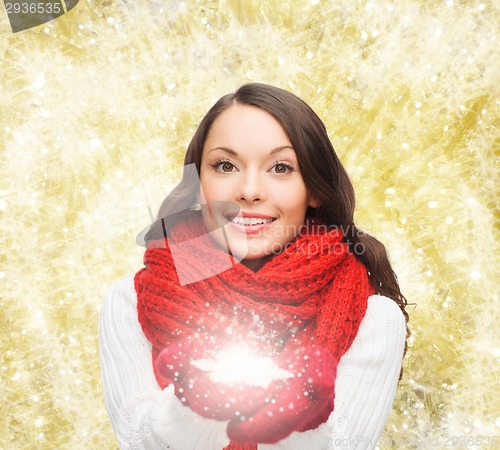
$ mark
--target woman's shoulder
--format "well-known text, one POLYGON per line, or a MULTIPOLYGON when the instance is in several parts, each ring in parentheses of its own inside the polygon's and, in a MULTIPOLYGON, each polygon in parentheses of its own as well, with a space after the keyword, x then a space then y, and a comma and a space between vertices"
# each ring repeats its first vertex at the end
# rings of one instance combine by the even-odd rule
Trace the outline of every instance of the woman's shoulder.
POLYGON ((386 335, 391 332, 396 335, 406 336, 406 320, 398 304, 392 299, 382 295, 375 294, 368 297, 368 303, 366 312, 361 324, 360 331, 371 333, 382 333, 386 335))
POLYGON ((100 309, 100 313, 99 330, 101 338, 113 336, 120 342, 124 340, 124 336, 129 336, 137 321, 137 297, 134 284, 134 274, 122 278, 112 283, 108 286, 106 295, 100 309))
POLYGON ((356 336, 351 346, 344 356, 341 361, 343 367, 345 365, 356 364, 352 361, 363 361, 359 364, 372 364, 377 367, 388 365, 387 368, 393 367, 390 364, 400 367, 406 336, 406 323, 404 315, 396 302, 389 298, 381 295, 371 295, 368 300, 368 306, 364 317, 360 325, 356 336))
POLYGON ((367 313, 368 314, 382 318, 405 322, 405 319, 401 309, 397 303, 392 299, 382 295, 378 294, 373 294, 368 298, 367 313))
POLYGON ((115 281, 108 286, 107 291, 105 298, 105 304, 110 306, 119 304, 136 305, 137 299, 135 288, 134 281, 135 274, 130 274, 120 279, 115 281))

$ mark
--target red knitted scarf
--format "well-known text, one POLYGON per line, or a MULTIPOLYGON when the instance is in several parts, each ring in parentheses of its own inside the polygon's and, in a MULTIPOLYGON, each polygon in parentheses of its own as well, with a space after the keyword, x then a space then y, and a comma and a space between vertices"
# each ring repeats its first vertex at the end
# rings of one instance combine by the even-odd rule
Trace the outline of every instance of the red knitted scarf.
MULTIPOLYGON (((146 336, 152 344, 153 362, 161 350, 177 340, 199 331, 247 341, 271 351, 312 344, 328 348, 339 358, 346 352, 352 343, 366 310, 368 296, 373 293, 364 265, 349 252, 339 229, 313 225, 304 226, 297 238, 279 254, 272 257, 256 273, 233 260, 233 266, 224 272, 229 256, 208 237, 200 213, 193 213, 182 219, 171 228, 168 240, 150 242, 144 256, 145 267, 135 275, 135 286, 138 298, 138 319, 146 336), (177 276, 177 270, 189 271, 200 281, 182 286, 177 276), (216 274, 219 265, 222 272, 204 279, 203 274, 216 274)), ((159 384, 163 389, 171 382, 155 372, 159 384)), ((228 447, 232 450, 257 447, 232 444, 228 447)))

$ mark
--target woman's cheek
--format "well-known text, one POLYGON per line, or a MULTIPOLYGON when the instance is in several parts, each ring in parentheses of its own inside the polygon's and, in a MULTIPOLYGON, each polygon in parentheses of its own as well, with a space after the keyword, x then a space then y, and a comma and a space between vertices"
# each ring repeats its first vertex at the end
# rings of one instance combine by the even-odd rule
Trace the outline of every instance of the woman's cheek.
POLYGON ((205 199, 207 202, 225 199, 229 196, 227 195, 231 190, 231 182, 228 180, 222 180, 218 177, 207 177, 202 184, 202 188, 205 195, 205 199))

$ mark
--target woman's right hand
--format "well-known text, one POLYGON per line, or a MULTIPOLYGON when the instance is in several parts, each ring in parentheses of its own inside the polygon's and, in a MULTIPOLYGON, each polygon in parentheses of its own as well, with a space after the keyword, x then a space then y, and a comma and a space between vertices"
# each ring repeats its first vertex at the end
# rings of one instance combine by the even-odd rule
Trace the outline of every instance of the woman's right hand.
POLYGON ((214 359, 216 355, 222 348, 220 341, 212 336, 201 334, 197 334, 172 344, 161 352, 155 361, 156 369, 174 384, 176 396, 187 406, 203 417, 219 420, 225 420, 244 419, 253 415, 265 405, 266 389, 262 387, 230 383, 215 382, 210 377, 210 373, 201 369, 191 362, 206 359, 214 359))

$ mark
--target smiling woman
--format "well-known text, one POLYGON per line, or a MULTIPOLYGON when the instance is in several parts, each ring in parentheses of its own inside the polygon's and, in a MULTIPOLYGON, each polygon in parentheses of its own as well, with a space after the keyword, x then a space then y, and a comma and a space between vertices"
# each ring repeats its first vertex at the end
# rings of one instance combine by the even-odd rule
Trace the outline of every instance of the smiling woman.
POLYGON ((346 443, 344 448, 374 448, 381 434, 393 402, 404 351, 407 317, 405 303, 382 243, 358 230, 353 221, 354 189, 328 138, 324 124, 308 105, 290 92, 255 82, 221 98, 202 120, 186 152, 184 178, 162 204, 156 221, 146 235, 145 267, 134 275, 116 283, 105 300, 100 321, 101 362, 106 405, 121 448, 223 449, 327 449, 335 442, 346 443), (256 373, 266 378, 266 382, 253 383, 256 373), (202 204, 201 213, 191 207, 202 204))

